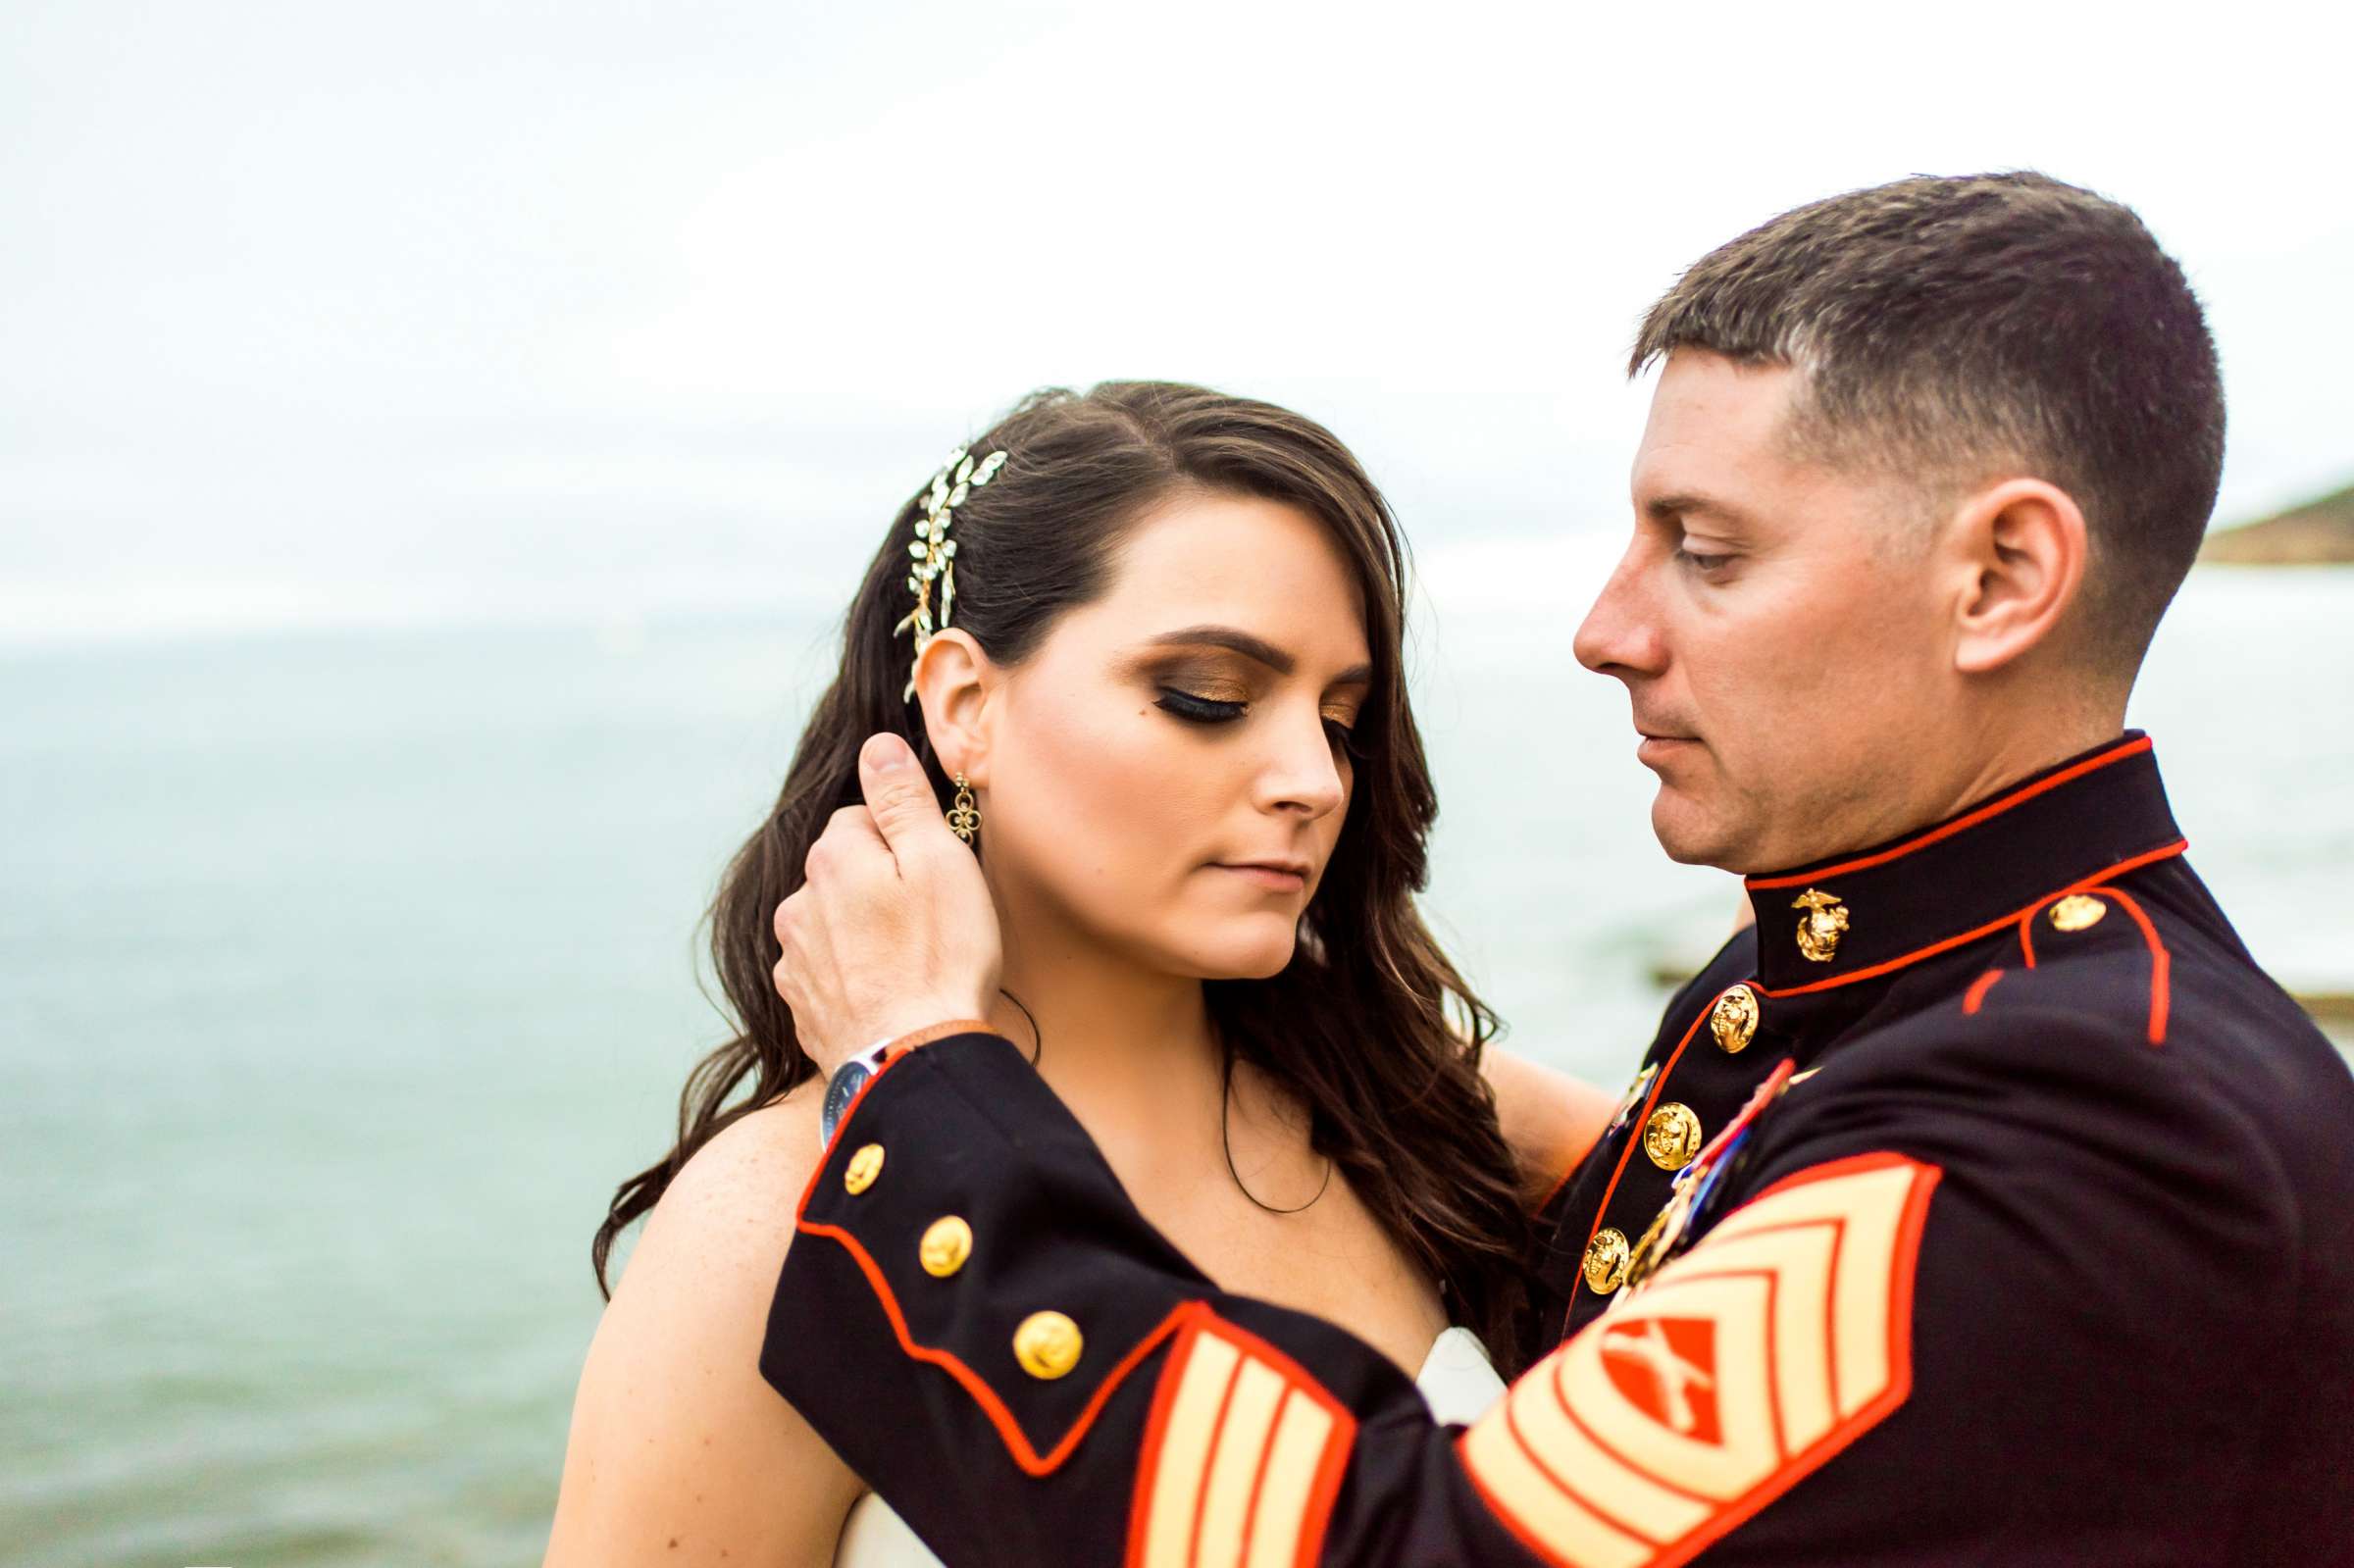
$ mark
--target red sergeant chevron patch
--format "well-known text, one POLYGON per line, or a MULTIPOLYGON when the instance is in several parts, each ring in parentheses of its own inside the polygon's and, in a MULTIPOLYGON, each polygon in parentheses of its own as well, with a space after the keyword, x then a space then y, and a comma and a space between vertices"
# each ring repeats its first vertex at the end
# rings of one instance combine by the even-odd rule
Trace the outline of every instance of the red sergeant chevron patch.
POLYGON ((1672 1568, 1729 1532, 1901 1404, 1911 1391, 1912 1285, 1922 1227, 1938 1168, 1878 1152, 1817 1166, 1784 1181, 1730 1215, 1692 1248, 1533 1368, 1460 1441, 1458 1455, 1487 1503, 1526 1545, 1559 1568, 1672 1568))
POLYGON ((1302 1568, 1314 1562, 1355 1433, 1356 1419, 1280 1350, 1197 1304, 1175 1339, 1148 1426, 1126 1557, 1129 1568, 1302 1568))

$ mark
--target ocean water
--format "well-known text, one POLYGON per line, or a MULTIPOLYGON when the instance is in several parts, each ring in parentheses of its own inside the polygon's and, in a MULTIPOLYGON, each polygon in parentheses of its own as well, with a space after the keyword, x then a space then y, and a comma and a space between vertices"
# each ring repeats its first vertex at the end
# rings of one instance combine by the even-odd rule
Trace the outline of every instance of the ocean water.
MULTIPOLYGON (((829 651, 826 627, 742 625, 461 631, 13 652, 0 659, 0 1128, 10 1189, 0 1286, 0 1563, 327 1567, 537 1563, 554 1499, 573 1388, 599 1310, 587 1246, 613 1187, 665 1151, 680 1082, 722 1026, 696 987, 694 926, 728 851, 766 808, 829 651)), ((1566 663, 1567 620, 1529 607, 1512 546, 1426 561, 1436 617, 1417 632, 1415 685, 1445 802, 1430 909, 1525 1051, 1615 1083, 1660 1005, 1649 972, 1705 954, 1731 920, 1732 879, 1664 862, 1649 835, 1623 697, 1566 663)), ((2193 854, 2258 954, 2294 986, 2354 991, 2354 572, 2204 572, 2196 575, 2161 636, 2132 714, 2153 733, 2193 854)))

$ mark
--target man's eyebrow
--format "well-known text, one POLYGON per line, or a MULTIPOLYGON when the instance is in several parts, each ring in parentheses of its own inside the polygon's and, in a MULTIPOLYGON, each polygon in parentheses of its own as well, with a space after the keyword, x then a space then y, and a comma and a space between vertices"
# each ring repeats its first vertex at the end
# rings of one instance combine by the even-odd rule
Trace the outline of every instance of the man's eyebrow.
POLYGON ((1738 524, 1744 524, 1750 521, 1746 514, 1733 505, 1699 492, 1675 492, 1649 498, 1643 509, 1653 521, 1663 522, 1689 515, 1712 517, 1738 524))
MULTIPOLYGON (((1280 675, 1291 675, 1297 666, 1293 656, 1260 637, 1235 628, 1213 625, 1201 625, 1160 633, 1149 639, 1151 646, 1213 646, 1225 648, 1260 663, 1280 675)), ((1343 672, 1330 683, 1334 685, 1369 683, 1372 678, 1372 666, 1361 663, 1343 672)))

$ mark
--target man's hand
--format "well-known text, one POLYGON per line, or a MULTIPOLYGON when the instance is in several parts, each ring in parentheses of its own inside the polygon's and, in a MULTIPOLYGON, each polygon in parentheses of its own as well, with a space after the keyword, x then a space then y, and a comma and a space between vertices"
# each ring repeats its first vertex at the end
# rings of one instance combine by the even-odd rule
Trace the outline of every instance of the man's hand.
POLYGON ((774 984, 793 1013, 799 1043, 824 1075, 875 1043, 945 1021, 985 1018, 997 990, 1001 946, 994 902, 973 852, 948 830, 915 755, 896 735, 876 734, 860 750, 860 779, 865 804, 838 810, 806 856, 806 884, 778 907, 773 925, 783 952, 773 971, 774 984))

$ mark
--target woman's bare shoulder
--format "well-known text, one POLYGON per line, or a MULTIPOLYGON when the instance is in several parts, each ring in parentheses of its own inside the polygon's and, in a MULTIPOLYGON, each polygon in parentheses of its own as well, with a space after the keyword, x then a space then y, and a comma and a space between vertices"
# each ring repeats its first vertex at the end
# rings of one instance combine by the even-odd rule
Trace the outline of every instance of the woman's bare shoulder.
POLYGON ((823 1155, 818 1126, 823 1086, 809 1081, 739 1117, 698 1148, 674 1178, 648 1219, 644 1241, 651 1241, 657 1227, 683 1228, 707 1223, 713 1206, 746 1218, 764 1216, 775 1224, 780 1259, 805 1185, 823 1155))
POLYGON ((1482 1069, 1494 1093, 1500 1127, 1514 1155, 1523 1189, 1533 1207, 1541 1204, 1598 1138, 1615 1106, 1610 1092, 1566 1074, 1489 1045, 1482 1052, 1482 1069))
POLYGON ((816 1093, 797 1091, 739 1118, 697 1150, 668 1186, 632 1252, 589 1347, 576 1398, 547 1568, 593 1568, 658 1557, 666 1563, 715 1561, 827 1564, 858 1482, 757 1371, 768 1313, 803 1189, 819 1158, 816 1093))

